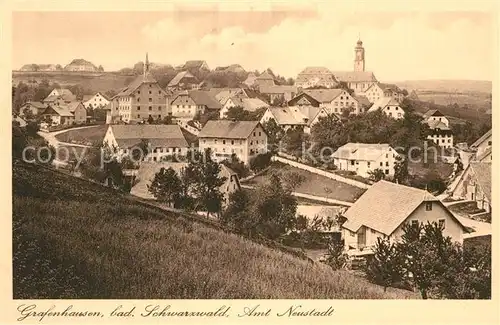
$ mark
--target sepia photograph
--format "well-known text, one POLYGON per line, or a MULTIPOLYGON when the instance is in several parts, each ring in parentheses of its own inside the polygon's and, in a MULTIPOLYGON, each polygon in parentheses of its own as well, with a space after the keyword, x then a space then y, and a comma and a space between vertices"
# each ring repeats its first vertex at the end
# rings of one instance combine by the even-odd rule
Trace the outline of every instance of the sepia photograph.
MULTIPOLYGON (((449 300, 492 299, 492 135, 493 85, 497 66, 496 13, 481 11, 403 12, 385 11, 370 12, 322 10, 319 5, 303 5, 296 9, 281 6, 269 11, 181 8, 169 11, 16 11, 12 13, 12 165, 12 215, 12 298, 18 300, 67 299, 328 299, 449 300)), ((28 304, 18 308, 21 319, 42 320, 47 314, 28 304)), ((303 316, 325 316, 334 310, 307 310, 297 305, 288 312, 303 316)), ((141 313, 175 315, 175 310, 150 305, 141 313)), ((67 317, 73 311, 60 307, 49 312, 67 317)), ((246 315, 265 314, 256 307, 245 309, 246 315)), ((222 316, 228 311, 222 307, 211 316, 222 316)))

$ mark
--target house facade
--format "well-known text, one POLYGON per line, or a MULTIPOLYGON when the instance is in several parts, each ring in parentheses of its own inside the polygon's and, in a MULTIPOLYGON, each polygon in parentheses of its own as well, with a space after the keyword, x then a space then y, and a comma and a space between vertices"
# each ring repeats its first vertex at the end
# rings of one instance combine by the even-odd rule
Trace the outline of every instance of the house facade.
POLYGON ((381 83, 378 82, 373 84, 365 91, 364 96, 366 96, 371 103, 375 103, 382 98, 386 97, 391 98, 395 100, 399 103, 403 103, 402 102, 405 96, 402 91, 396 84, 391 84, 381 83))
POLYGON ((31 101, 30 102, 26 102, 23 106, 20 107, 19 111, 21 116, 25 116, 27 114, 31 114, 29 113, 30 111, 33 116, 37 116, 43 112, 44 112, 48 105, 41 102, 31 101))
POLYGON ((399 155, 394 149, 387 144, 349 143, 337 149, 337 151, 332 154, 334 165, 340 170, 350 171, 354 172, 358 175, 366 178, 370 177, 370 173, 377 169, 381 169, 387 177, 394 176, 395 168, 395 164, 399 155))
POLYGON ((348 252, 364 251, 372 254, 378 238, 386 239, 393 243, 400 241, 403 234, 403 227, 408 224, 413 225, 417 223, 435 223, 442 227, 444 236, 450 236, 453 242, 463 243, 463 235, 468 231, 463 224, 435 197, 426 191, 381 180, 370 187, 344 214, 347 220, 342 226, 342 236, 344 240, 345 247, 348 252))
POLYGON ((295 87, 305 89, 313 87, 319 87, 332 88, 337 86, 338 82, 335 78, 334 74, 328 69, 324 67, 307 67, 299 73, 296 78, 295 83, 295 87))
POLYGON ((98 69, 95 65, 90 62, 83 59, 74 59, 71 63, 65 66, 64 69, 66 71, 70 71, 89 72, 96 72, 99 70, 98 69))
POLYGON ((259 90, 262 95, 267 96, 268 100, 271 105, 277 105, 280 103, 285 103, 287 102, 297 95, 298 90, 296 86, 282 85, 272 85, 270 86, 264 85, 259 87, 259 90))
POLYGON ((167 86, 167 88, 174 91, 177 90, 184 90, 197 89, 199 84, 199 82, 195 76, 193 75, 188 71, 181 71, 171 80, 167 86))
POLYGON ((492 167, 491 162, 482 162, 472 161, 465 169, 460 177, 460 179, 456 184, 455 188, 452 189, 452 197, 454 198, 475 201, 477 205, 478 209, 483 209, 487 212, 491 212, 491 196, 492 178, 491 169, 492 167))
POLYGON ((358 114, 363 111, 363 107, 356 98, 350 95, 348 91, 341 89, 309 89, 296 96, 288 102, 288 106, 312 106, 324 108, 328 114, 334 114, 341 115, 344 110, 349 110, 353 114, 358 114))
POLYGON ((156 125, 138 124, 136 125, 110 125, 107 130, 103 140, 103 146, 110 148, 119 160, 125 156, 134 157, 134 154, 138 154, 138 151, 134 153, 134 150, 139 150, 145 141, 149 152, 143 152, 142 161, 159 162, 165 157, 177 155, 180 156, 186 156, 189 146, 183 135, 179 125, 156 125))
POLYGON ((69 89, 63 88, 54 88, 49 95, 41 101, 45 104, 55 105, 60 104, 68 103, 74 101, 76 101, 76 97, 69 89))
POLYGON ((86 107, 84 108, 90 109, 101 108, 108 105, 110 103, 110 99, 106 96, 103 94, 99 92, 97 92, 97 93, 89 98, 82 103, 86 107))
POLYGON ((67 106, 48 105, 41 115, 44 121, 49 117, 51 121, 51 126, 64 125, 71 125, 75 122, 75 118, 73 114, 69 110, 67 106))
POLYGON ((189 120, 193 118, 198 114, 203 114, 209 110, 220 110, 222 106, 216 99, 215 97, 210 94, 210 92, 201 90, 192 90, 188 91, 184 91, 174 96, 172 100, 170 105, 172 110, 172 115, 177 118, 182 119, 187 119, 189 120))
POLYGON ((111 99, 111 111, 112 119, 123 122, 128 123, 147 121, 150 117, 156 120, 161 119, 172 114, 169 104, 169 96, 159 85, 149 71, 149 62, 146 54, 146 62, 144 66, 144 73, 136 78, 133 82, 123 89, 111 99))
POLYGON ((400 104, 394 99, 390 97, 383 97, 372 105, 368 112, 376 112, 374 111, 380 110, 385 114, 390 117, 396 119, 400 119, 404 118, 405 114, 405 113, 400 104))
POLYGON ((290 106, 286 107, 269 107, 263 115, 260 121, 262 125, 270 120, 274 120, 278 126, 279 126, 285 131, 302 127, 305 133, 310 133, 313 126, 318 122, 320 118, 328 116, 326 109, 320 107, 306 106, 290 106))
POLYGON ((239 95, 234 97, 227 99, 225 103, 221 109, 219 113, 220 118, 222 119, 227 117, 227 113, 230 108, 239 106, 240 107, 247 111, 254 112, 259 109, 269 107, 269 105, 263 101, 258 98, 246 98, 239 95))
POLYGON ((473 158, 473 160, 480 161, 485 161, 483 162, 491 161, 492 157, 492 129, 491 129, 487 132, 477 140, 471 145, 471 149, 475 150, 476 152, 473 158))
POLYGON ((268 149, 267 140, 267 135, 260 123, 257 121, 241 121, 219 120, 209 120, 198 135, 200 151, 204 152, 207 148, 211 149, 214 160, 219 161, 230 158, 233 153, 244 163, 248 165, 253 157, 259 154, 267 153, 268 149))

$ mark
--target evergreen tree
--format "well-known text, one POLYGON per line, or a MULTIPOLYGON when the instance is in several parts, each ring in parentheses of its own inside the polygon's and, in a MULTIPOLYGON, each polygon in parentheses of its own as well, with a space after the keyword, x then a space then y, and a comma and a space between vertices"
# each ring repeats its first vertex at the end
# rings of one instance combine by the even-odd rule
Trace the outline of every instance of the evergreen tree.
POLYGON ((369 280, 374 283, 383 286, 385 292, 388 287, 397 282, 401 281, 403 272, 402 265, 396 250, 396 246, 379 237, 374 250, 374 256, 368 260, 366 274, 369 280))
POLYGON ((155 174, 155 176, 150 185, 148 185, 148 191, 160 202, 168 203, 167 204, 172 207, 177 203, 180 197, 182 189, 181 181, 179 177, 175 171, 171 168, 166 169, 162 167, 159 172, 155 174))

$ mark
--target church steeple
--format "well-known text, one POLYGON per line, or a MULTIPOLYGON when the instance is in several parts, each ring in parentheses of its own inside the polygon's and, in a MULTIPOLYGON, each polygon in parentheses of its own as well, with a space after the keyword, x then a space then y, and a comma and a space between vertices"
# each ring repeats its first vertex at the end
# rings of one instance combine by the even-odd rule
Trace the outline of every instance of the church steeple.
POLYGON ((355 71, 365 71, 365 60, 364 49, 362 41, 361 41, 359 37, 355 49, 354 72, 355 71))
POLYGON ((146 51, 146 57, 143 70, 144 76, 145 78, 146 76, 149 71, 149 65, 148 54, 146 51))

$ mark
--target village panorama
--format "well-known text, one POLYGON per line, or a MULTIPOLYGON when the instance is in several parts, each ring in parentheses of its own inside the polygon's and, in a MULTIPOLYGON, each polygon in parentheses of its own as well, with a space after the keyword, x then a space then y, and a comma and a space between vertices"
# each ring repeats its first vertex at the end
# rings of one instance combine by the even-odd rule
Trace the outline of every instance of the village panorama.
POLYGON ((491 91, 446 90, 407 83, 391 83, 377 78, 377 66, 369 65, 371 46, 361 39, 352 39, 352 47, 335 49, 352 54, 352 65, 338 71, 328 66, 305 65, 298 75, 284 77, 275 69, 248 71, 235 61, 212 68, 202 57, 177 65, 156 62, 163 60, 146 49, 135 65, 109 72, 97 63, 76 56, 72 61, 22 65, 12 72, 13 279, 14 299, 467 299, 491 299, 491 164, 492 158, 491 91))

